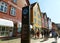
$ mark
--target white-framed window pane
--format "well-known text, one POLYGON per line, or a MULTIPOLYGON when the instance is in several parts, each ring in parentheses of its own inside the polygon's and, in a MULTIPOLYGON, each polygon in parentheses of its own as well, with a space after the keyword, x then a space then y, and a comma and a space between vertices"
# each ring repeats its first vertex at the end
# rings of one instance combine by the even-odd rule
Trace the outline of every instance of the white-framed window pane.
POLYGON ((0 32, 1 30, 1 25, 0 27, 0 32))
POLYGON ((4 36, 4 33, 6 32, 1 32, 1 36, 4 36))
POLYGON ((0 4, 0 11, 6 13, 7 11, 7 4, 5 2, 1 1, 0 4))
POLYGON ((5 27, 2 27, 2 31, 5 31, 5 27))
POLYGON ((16 14, 16 9, 13 7, 11 7, 10 15, 11 14, 13 16, 17 15, 16 14))
POLYGON ((5 31, 9 31, 9 27, 5 27, 5 31))
POLYGON ((8 8, 4 7, 4 12, 7 12, 7 9, 8 8))
POLYGON ((3 8, 5 7, 1 6, 0 7, 0 11, 4 12, 3 11, 3 8))
POLYGON ((5 32, 5 36, 8 36, 9 32, 5 32))

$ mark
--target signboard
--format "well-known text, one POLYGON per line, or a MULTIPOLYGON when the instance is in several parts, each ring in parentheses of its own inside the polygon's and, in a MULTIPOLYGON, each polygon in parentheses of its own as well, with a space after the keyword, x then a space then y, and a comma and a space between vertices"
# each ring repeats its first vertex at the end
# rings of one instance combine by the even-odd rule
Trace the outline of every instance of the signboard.
POLYGON ((22 9, 22 25, 21 38, 21 43, 30 43, 30 26, 29 28, 30 22, 30 14, 29 10, 30 12, 30 7, 28 6, 24 7, 22 9))

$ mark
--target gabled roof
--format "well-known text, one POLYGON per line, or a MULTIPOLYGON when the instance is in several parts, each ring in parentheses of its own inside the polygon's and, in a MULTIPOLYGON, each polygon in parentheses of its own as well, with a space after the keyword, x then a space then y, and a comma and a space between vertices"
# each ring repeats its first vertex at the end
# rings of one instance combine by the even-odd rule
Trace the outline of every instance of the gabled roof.
POLYGON ((33 6, 38 2, 34 2, 36 3, 31 4, 31 8, 33 8, 33 6))
POLYGON ((30 5, 30 9, 34 9, 33 8, 37 3, 37 5, 39 9, 40 14, 41 12, 40 8, 39 3, 36 2, 30 5))

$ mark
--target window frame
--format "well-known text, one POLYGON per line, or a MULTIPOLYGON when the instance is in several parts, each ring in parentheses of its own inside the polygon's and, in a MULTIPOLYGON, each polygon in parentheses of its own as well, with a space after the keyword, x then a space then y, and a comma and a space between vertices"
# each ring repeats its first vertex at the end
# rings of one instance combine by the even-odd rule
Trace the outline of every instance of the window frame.
POLYGON ((11 16, 16 16, 16 8, 12 6, 11 6, 11 8, 10 8, 10 14, 11 16), (11 14, 11 10, 13 13, 11 14), (12 8, 13 8, 13 11, 12 11, 12 8), (15 10, 15 11, 14 10, 15 10), (15 12, 15 13, 14 13, 15 12))
POLYGON ((13 33, 13 28, 14 27, 8 27, 9 30, 7 31, 6 32, 7 26, 0 26, 1 27, 0 36, 9 36, 10 30, 12 30, 13 33), (2 27, 5 27, 5 31, 2 31, 2 27), (2 35, 2 33, 3 33, 3 34, 2 35), (12 29, 11 29, 11 28, 12 28, 12 29))
POLYGON ((2 1, 0 2, 1 5, 0 5, 0 12, 7 13, 7 10, 8 10, 8 4, 6 2, 2 1), (3 9, 2 11, 1 9, 3 9), (2 8, 2 7, 4 7, 2 8), (3 4, 2 3, 3 3, 3 4))
POLYGON ((14 0, 11 1, 15 4, 17 4, 17 0, 16 1, 14 0))

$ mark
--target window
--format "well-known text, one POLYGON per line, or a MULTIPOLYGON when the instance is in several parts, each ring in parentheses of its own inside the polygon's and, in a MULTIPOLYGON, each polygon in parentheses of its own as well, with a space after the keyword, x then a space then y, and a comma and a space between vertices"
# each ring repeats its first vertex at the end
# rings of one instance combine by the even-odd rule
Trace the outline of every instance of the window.
POLYGON ((5 32, 5 36, 8 36, 9 32, 5 32))
POLYGON ((1 32, 1 36, 4 36, 4 32, 1 32))
POLYGON ((34 16, 36 16, 36 11, 34 11, 34 16))
POLYGON ((14 3, 17 3, 17 0, 13 0, 14 3))
POLYGON ((41 25, 41 23, 42 22, 38 21, 38 24, 41 25))
POLYGON ((34 18, 34 23, 36 23, 36 18, 34 18))
POLYGON ((1 30, 1 25, 0 27, 0 32, 1 30))
POLYGON ((8 36, 10 32, 11 29, 13 32, 13 28, 11 27, 0 26, 0 36, 8 36))
POLYGON ((5 31, 5 27, 2 27, 2 31, 5 31))
POLYGON ((38 13, 38 18, 40 18, 40 15, 38 13))
POLYGON ((7 11, 7 4, 6 3, 1 1, 0 4, 0 11, 6 13, 7 11))
POLYGON ((16 16, 16 9, 13 7, 11 7, 11 9, 10 13, 12 16, 16 16))
POLYGON ((9 27, 6 27, 6 31, 9 31, 9 27))

